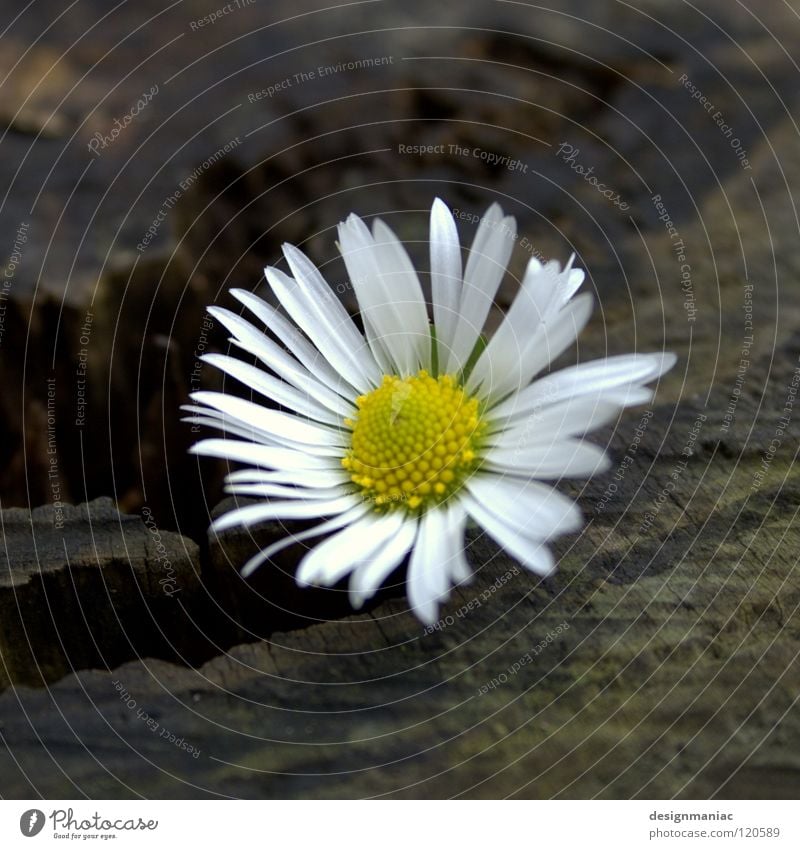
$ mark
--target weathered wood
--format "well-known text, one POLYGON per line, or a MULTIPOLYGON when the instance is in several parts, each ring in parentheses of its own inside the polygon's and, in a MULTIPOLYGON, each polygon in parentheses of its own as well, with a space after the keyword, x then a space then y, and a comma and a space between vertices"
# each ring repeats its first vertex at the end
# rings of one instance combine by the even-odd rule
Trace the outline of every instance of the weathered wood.
MULTIPOLYGON (((796 795, 799 764, 788 742, 798 733, 796 699, 799 588, 790 578, 798 543, 793 511, 770 509, 792 453, 779 451, 757 497, 744 491, 761 461, 758 450, 748 450, 723 499, 729 469, 718 461, 717 419, 702 423, 671 498, 658 500, 683 459, 686 441, 704 408, 687 404, 671 425, 669 408, 656 407, 633 451, 630 446, 641 421, 632 419, 612 437, 613 453, 624 465, 615 496, 602 503, 609 478, 587 485, 580 502, 593 521, 580 536, 560 542, 561 566, 556 576, 540 583, 474 532, 468 554, 478 576, 443 609, 441 626, 427 633, 407 612, 401 589, 367 613, 314 625, 234 649, 196 671, 152 660, 130 663, 112 672, 79 672, 45 691, 22 688, 0 697, 3 731, 20 765, 0 760, 9 795, 198 796, 474 796, 571 797, 796 795), (646 533, 636 528, 655 509, 658 515, 646 533), (52 770, 48 750, 67 774, 52 770), (70 727, 90 749, 75 744, 70 727)), ((784 351, 796 360, 800 347, 796 343, 784 351)))
POLYGON ((147 512, 144 518, 120 514, 107 497, 76 507, 67 504, 45 505, 30 512, 19 508, 0 511, 2 542, 0 569, 0 689, 12 684, 46 685, 74 669, 91 667, 110 668, 125 660, 147 654, 177 659, 196 656, 202 635, 195 633, 187 611, 197 606, 200 591, 198 549, 193 541, 160 529, 147 512))
MULTIPOLYGON (((505 4, 365 5, 359 38, 348 34, 348 17, 305 17, 213 53, 176 78, 152 110, 170 110, 211 81, 227 77, 211 96, 238 108, 160 176, 119 239, 129 249, 184 171, 231 137, 266 126, 195 184, 137 264, 121 250, 103 271, 90 356, 92 444, 72 438, 74 355, 84 304, 56 347, 34 346, 26 378, 40 380, 57 352, 58 445, 65 467, 61 497, 82 498, 85 470, 95 491, 111 492, 111 456, 122 506, 139 509, 146 489, 159 523, 198 539, 202 578, 192 616, 172 619, 166 598, 157 619, 199 668, 171 661, 163 640, 142 639, 132 591, 157 586, 151 543, 138 519, 106 517, 102 566, 69 546, 69 570, 43 514, 28 538, 24 515, 9 526, 27 554, 11 563, 23 582, 1 589, 3 642, 15 680, 42 684, 15 640, 21 617, 8 599, 28 598, 23 614, 48 682, 66 670, 64 656, 88 667, 49 686, 15 686, 0 696, 2 794, 9 797, 360 797, 364 796, 794 798, 800 793, 797 551, 800 325, 798 222, 797 70, 790 58, 798 30, 793 4, 767 0, 764 13, 789 49, 770 40, 748 9, 717 0, 675 22, 670 3, 651 2, 647 15, 624 4, 568 2, 553 11, 505 4), (350 615, 340 590, 297 591, 291 579, 299 548, 244 583, 236 570, 255 547, 276 536, 274 525, 205 541, 208 507, 220 499, 220 467, 185 459, 189 435, 173 413, 190 388, 204 305, 230 284, 255 286, 263 261, 276 262, 281 240, 300 241, 335 284, 344 278, 333 249, 332 226, 351 209, 386 216, 425 267, 425 216, 435 192, 464 212, 463 233, 492 195, 517 216, 520 239, 511 267, 517 278, 534 248, 546 256, 577 255, 602 306, 580 340, 579 358, 664 347, 679 352, 679 366, 660 384, 653 408, 633 410, 592 439, 609 445, 616 467, 590 483, 559 484, 578 499, 589 521, 582 533, 558 541, 559 572, 540 583, 474 530, 469 551, 476 581, 455 591, 438 628, 427 633, 408 613, 401 572, 368 610, 350 615), (383 53, 406 59, 368 74, 336 74, 245 105, 248 93, 320 63, 383 53), (529 166, 522 172, 490 167, 470 151, 493 151, 529 166), (121 602, 105 604, 107 583, 124 596, 125 628, 108 623, 121 602), (398 146, 408 144, 446 145, 444 154, 404 155, 398 146), (598 191, 575 162, 627 203, 625 211, 598 191), (49 567, 31 571, 33 539, 49 567), (282 59, 267 59, 274 38, 289 47, 282 59), (695 90, 716 106, 719 121, 692 95, 695 90), (117 557, 112 539, 135 540, 117 557), (87 604, 103 627, 85 626, 87 604), (54 633, 48 601, 61 617, 54 633), (580 151, 570 163, 560 145, 580 151), (739 137, 746 164, 730 144, 739 137), (134 374, 140 408, 132 408, 134 374)), ((47 402, 41 385, 27 405, 27 467, 13 440, 0 443, 2 492, 47 494, 47 402)), ((216 46, 269 21, 260 6, 217 23, 208 31, 216 46)), ((19 376, 6 352, 25 352, 27 313, 17 306, 2 342, 4 375, 19 376)), ((73 239, 71 228, 57 237, 43 286, 60 293, 73 239)), ((97 180, 104 191, 143 123, 98 159, 97 180)), ((85 246, 70 296, 93 284, 102 260, 85 246)), ((50 306, 35 312, 33 338, 48 339, 60 313, 50 306)), ((162 22, 165 39, 176 32, 196 10, 186 2, 162 22)), ((188 35, 169 53, 170 74, 195 55, 188 35)), ((23 400, 14 380, 2 403, 11 429, 23 400)), ((27 254, 35 270, 51 228, 44 227, 27 254)), ((17 123, 20 134, 46 125, 30 110, 17 123)), ((101 123, 128 108, 125 94, 96 119, 101 123)), ((119 185, 152 169, 151 150, 119 185)), ((65 538, 90 539, 77 513, 65 538)), ((208 350, 225 346, 217 328, 208 334, 208 350)), ((40 144, 28 167, 52 161, 40 144)), ((52 85, 39 92, 45 106, 59 93, 52 85)), ((64 140, 66 111, 50 132, 64 140)), ((501 307, 515 291, 512 279, 503 290, 501 307)), ((19 224, 12 204, 6 231, 19 224)))

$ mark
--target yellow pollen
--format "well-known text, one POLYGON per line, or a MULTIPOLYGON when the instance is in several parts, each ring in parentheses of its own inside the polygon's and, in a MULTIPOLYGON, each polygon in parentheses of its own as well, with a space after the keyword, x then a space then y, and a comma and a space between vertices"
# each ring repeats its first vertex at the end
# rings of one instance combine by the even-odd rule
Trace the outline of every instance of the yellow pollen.
POLYGON ((477 467, 481 437, 485 429, 480 417, 478 400, 467 395, 451 375, 433 378, 424 369, 411 377, 384 376, 382 384, 371 392, 356 398, 357 412, 344 422, 352 431, 351 447, 341 464, 350 474, 351 480, 381 511, 402 506, 411 511, 423 510, 446 500, 477 467))

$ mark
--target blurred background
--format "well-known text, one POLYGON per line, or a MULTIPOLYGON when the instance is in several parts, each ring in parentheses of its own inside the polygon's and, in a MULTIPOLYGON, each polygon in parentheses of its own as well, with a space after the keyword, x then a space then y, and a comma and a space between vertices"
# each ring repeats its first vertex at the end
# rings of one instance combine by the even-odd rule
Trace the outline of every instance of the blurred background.
MULTIPOLYGON (((723 784, 733 796, 756 742, 708 777, 701 757, 684 775, 645 766, 629 780, 595 765, 649 713, 639 687, 672 659, 684 670, 689 656, 713 665, 741 647, 754 623, 772 622, 783 640, 798 625, 784 559, 772 560, 772 539, 796 539, 792 410, 757 488, 752 484, 773 442, 800 352, 800 255, 795 197, 800 159, 797 122, 800 25, 797 2, 576 2, 365 0, 332 8, 322 3, 255 0, 110 3, 79 0, 3 5, 0 47, 0 237, 5 266, 0 293, 0 504, 5 509, 81 503, 108 496, 123 513, 151 515, 159 530, 181 533, 212 596, 235 599, 222 615, 204 600, 190 611, 195 629, 177 651, 152 634, 143 647, 96 648, 77 666, 109 667, 142 654, 199 665, 238 643, 348 614, 341 599, 293 592, 290 572, 264 575, 255 596, 230 582, 250 536, 220 555, 206 536, 209 517, 222 498, 223 465, 189 456, 186 449, 197 439, 178 411, 192 390, 220 387, 220 375, 198 361, 200 354, 227 350, 226 335, 204 312, 210 303, 234 308, 228 289, 241 286, 268 298, 262 268, 282 264, 280 245, 287 240, 309 253, 351 311, 356 307, 335 243, 335 225, 349 213, 381 217, 397 231, 426 277, 428 212, 436 195, 456 210, 463 244, 469 245, 479 215, 495 200, 517 219, 518 245, 491 321, 499 319, 530 256, 565 260, 574 252, 598 301, 594 319, 564 363, 635 350, 677 351, 681 361, 660 385, 647 440, 612 499, 606 481, 567 485, 593 520, 587 535, 558 549, 578 569, 579 615, 595 615, 608 642, 592 649, 548 691, 554 700, 599 657, 619 670, 617 635, 634 627, 638 671, 624 693, 632 715, 598 750, 533 790, 516 772, 485 792, 556 793, 709 793, 723 784), (730 536, 737 527, 758 538, 764 593, 741 613, 752 576, 730 596, 690 596, 700 585, 721 592, 747 540, 730 536), (680 564, 693 581, 674 596, 687 621, 670 633, 672 608, 642 617, 638 604, 663 590, 663 582, 629 598, 645 573, 661 581, 680 564), (692 463, 661 502, 647 534, 632 539, 689 444, 692 463), (730 611, 740 611, 735 643, 711 650, 706 642, 731 637, 730 611)), ((800 788, 800 765, 794 761, 763 773, 772 794, 800 788)), ((634 413, 603 437, 623 459, 641 419, 634 413)), ((464 770, 463 788, 505 769, 512 749, 499 748, 485 767, 464 770)), ((693 682, 663 710, 666 730, 703 688, 693 682)), ((785 655, 751 688, 753 694, 782 679, 794 655, 785 655)), ((514 626, 491 620, 501 646, 530 625, 533 607, 514 626)), ((481 753, 518 726, 504 719, 475 745, 481 753)), ((287 787, 234 783, 236 793, 282 793, 287 787)), ((324 795, 340 791, 305 780, 289 791, 324 795)), ((340 651, 333 631, 309 636, 310 644, 340 651)), ((690 739, 695 727, 670 738, 670 758, 690 739)), ((410 638, 396 633, 385 625, 390 655, 410 638)), ((620 756, 637 764, 639 737, 620 756)), ((89 791, 124 792, 99 778, 89 791)), ((407 775, 380 785, 389 793, 406 784, 407 775)), ((378 602, 402 599, 402 583, 378 602)), ((52 680, 70 669, 62 663, 44 676, 52 680)), ((165 782, 160 793, 194 792, 165 782)), ((561 592, 545 583, 540 602, 561 592)), ((564 617, 546 604, 535 615, 564 617)), ((603 676, 584 692, 605 692, 603 676)), ((399 742, 390 743, 398 758, 409 754, 399 742)), ((570 745, 547 754, 555 764, 570 745)), ((762 718, 769 728, 783 706, 762 718)), ((575 641, 595 632, 572 628, 575 641)))
MULTIPOLYGON (((746 276, 741 239, 769 255, 768 223, 743 162, 718 121, 733 128, 748 161, 770 156, 775 180, 782 170, 769 135, 790 122, 797 87, 790 43, 781 51, 745 7, 723 3, 683 9, 677 32, 671 27, 667 4, 600 2, 588 13, 582 4, 562 2, 550 9, 511 3, 359 3, 327 11, 322 4, 258 3, 213 7, 201 2, 124 4, 118 8, 83 0, 69 8, 46 2, 8 22, 2 48, 3 231, 10 260, 20 225, 25 236, 9 287, 2 345, 4 401, 1 491, 4 505, 39 505, 52 499, 47 474, 46 377, 55 376, 62 498, 75 502, 110 494, 128 509, 140 509, 146 492, 161 521, 195 535, 204 532, 212 490, 199 485, 196 462, 185 455, 191 436, 175 412, 190 390, 198 343, 216 351, 225 337, 203 324, 206 304, 232 304, 227 292, 233 285, 262 292, 263 265, 279 263, 282 241, 304 246, 335 286, 346 279, 334 244, 335 225, 351 211, 384 217, 410 245, 420 268, 427 267, 427 214, 436 195, 464 213, 461 229, 466 244, 476 226, 470 221, 496 199, 517 219, 521 240, 511 271, 518 275, 531 254, 565 259, 575 251, 601 301, 630 332, 606 335, 601 344, 629 350, 637 326, 656 316, 664 335, 647 340, 688 351, 689 337, 715 355, 723 304, 718 282, 746 276), (691 264, 695 322, 689 322, 681 278, 655 193, 678 228, 691 264), (692 94, 696 89, 723 115, 717 120, 692 94), (85 394, 77 396, 77 366, 85 364, 85 394), (179 500, 169 490, 170 476, 184 483, 179 500), (432 146, 434 153, 403 153, 412 145, 432 146), (91 313, 91 333, 80 333, 91 313), (747 57, 760 50, 757 68, 747 57)), ((796 19, 786 3, 770 4, 772 28, 796 35, 796 19)), ((207 388, 217 377, 205 368, 196 378, 207 388)), ((771 277, 751 253, 758 277, 771 277)), ((781 221, 781 210, 771 202, 768 214, 781 221)))

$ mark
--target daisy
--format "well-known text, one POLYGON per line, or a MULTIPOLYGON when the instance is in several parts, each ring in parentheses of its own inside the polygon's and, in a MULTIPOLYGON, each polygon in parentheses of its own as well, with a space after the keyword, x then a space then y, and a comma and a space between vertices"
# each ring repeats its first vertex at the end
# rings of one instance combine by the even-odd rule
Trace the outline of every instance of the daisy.
POLYGON ((607 469, 610 462, 601 448, 581 438, 588 431, 615 420, 622 408, 651 401, 652 392, 644 386, 675 365, 674 354, 634 354, 597 360, 534 378, 575 341, 591 315, 592 296, 577 293, 585 273, 567 264, 530 259, 514 301, 488 343, 481 334, 515 243, 516 223, 495 204, 483 215, 464 268, 455 220, 443 201, 435 200, 430 215, 430 265, 432 324, 419 279, 404 247, 386 224, 376 218, 370 228, 354 214, 338 226, 339 246, 359 305, 362 333, 312 262, 298 248, 284 244, 283 252, 292 276, 270 266, 264 273, 284 313, 243 289, 231 292, 265 330, 223 307, 208 310, 231 334, 231 342, 259 362, 260 367, 231 356, 210 353, 201 358, 268 400, 268 406, 218 392, 193 392, 190 422, 220 428, 228 437, 205 439, 192 448, 193 453, 247 464, 226 477, 228 493, 264 499, 232 510, 212 522, 214 532, 269 520, 314 519, 320 523, 263 549, 242 568, 245 577, 278 551, 295 542, 325 536, 301 559, 296 576, 297 584, 331 586, 348 576, 351 604, 358 609, 408 555, 407 590, 411 608, 423 623, 432 624, 452 585, 470 580, 470 570, 463 550, 465 525, 473 520, 518 561, 540 577, 551 573, 556 563, 546 543, 556 535, 578 530, 584 522, 575 503, 542 481, 588 476, 607 469))

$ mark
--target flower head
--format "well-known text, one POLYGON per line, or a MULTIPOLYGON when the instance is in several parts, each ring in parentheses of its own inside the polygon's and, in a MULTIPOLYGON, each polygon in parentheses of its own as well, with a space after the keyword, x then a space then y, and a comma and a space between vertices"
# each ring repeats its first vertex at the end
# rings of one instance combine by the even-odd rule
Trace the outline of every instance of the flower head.
POLYGON ((516 228, 496 203, 483 216, 464 268, 455 222, 442 200, 433 202, 430 227, 431 324, 422 286, 405 249, 388 226, 376 218, 370 228, 354 214, 339 226, 339 245, 359 304, 363 334, 310 260, 293 245, 282 248, 292 276, 268 267, 265 278, 288 316, 247 291, 231 291, 265 329, 221 307, 208 310, 232 333, 231 343, 257 359, 265 369, 226 355, 210 354, 202 358, 270 401, 268 406, 217 392, 193 392, 192 422, 221 428, 229 437, 203 440, 192 448, 195 453, 244 463, 247 467, 226 476, 227 491, 264 500, 226 512, 211 525, 216 530, 274 519, 318 519, 318 525, 267 547, 243 566, 246 575, 291 542, 329 535, 304 555, 297 571, 297 583, 331 586, 348 575, 351 603, 358 609, 410 552, 407 583, 410 605, 422 622, 433 622, 453 583, 468 581, 471 573, 462 546, 468 519, 483 527, 506 551, 539 576, 551 573, 555 563, 546 541, 583 525, 575 503, 541 481, 590 476, 609 467, 603 450, 582 438, 586 432, 614 419, 623 407, 648 402, 653 395, 644 385, 673 367, 673 354, 632 354, 590 362, 534 378, 573 343, 591 315, 591 295, 575 295, 585 276, 580 270, 530 259, 516 298, 487 343, 481 335, 511 254, 516 228))

